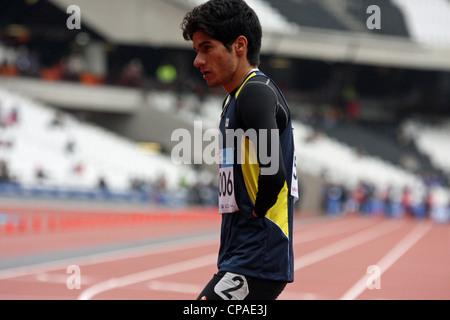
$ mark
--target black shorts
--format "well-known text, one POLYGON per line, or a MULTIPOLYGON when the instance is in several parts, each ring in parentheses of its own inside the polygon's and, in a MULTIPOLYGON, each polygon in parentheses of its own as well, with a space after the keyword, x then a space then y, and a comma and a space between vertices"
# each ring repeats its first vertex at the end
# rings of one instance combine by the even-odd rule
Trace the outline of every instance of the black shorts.
POLYGON ((214 275, 213 277, 200 294, 196 300, 276 300, 285 287, 287 282, 259 279, 229 272, 223 273, 219 273, 214 275))

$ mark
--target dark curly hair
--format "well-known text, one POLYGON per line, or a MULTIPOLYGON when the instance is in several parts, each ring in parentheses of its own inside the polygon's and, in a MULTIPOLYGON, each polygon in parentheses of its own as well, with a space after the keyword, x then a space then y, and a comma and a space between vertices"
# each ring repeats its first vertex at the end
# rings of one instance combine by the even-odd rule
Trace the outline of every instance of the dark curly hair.
POLYGON ((222 42, 227 49, 231 50, 231 46, 236 39, 242 35, 246 37, 248 42, 248 49, 247 58, 250 64, 258 67, 260 63, 260 54, 262 34, 262 29, 258 17, 252 8, 250 8, 244 0, 210 0, 196 7, 186 14, 180 26, 183 32, 183 36, 185 40, 193 40, 193 34, 197 31, 203 31, 211 37, 222 42))

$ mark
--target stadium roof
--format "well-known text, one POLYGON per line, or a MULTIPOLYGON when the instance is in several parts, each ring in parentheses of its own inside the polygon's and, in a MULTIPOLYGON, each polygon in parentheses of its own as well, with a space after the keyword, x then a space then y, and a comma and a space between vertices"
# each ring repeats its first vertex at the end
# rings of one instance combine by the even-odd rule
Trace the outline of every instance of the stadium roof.
MULTIPOLYGON (((450 23, 447 18, 450 14, 450 0, 444 0, 294 0, 246 0, 259 15, 263 28, 263 43, 262 52, 266 54, 323 60, 333 62, 342 62, 433 70, 450 70, 450 23), (381 10, 381 28, 373 30, 367 28, 366 21, 371 16, 367 12, 367 7, 372 4, 378 5, 381 10)), ((32 4, 39 3, 53 4, 62 16, 55 18, 46 11, 18 9, 15 15, 22 14, 18 21, 25 24, 30 21, 50 21, 52 30, 48 28, 44 31, 61 37, 73 35, 75 30, 67 30, 65 20, 70 16, 65 12, 70 5, 78 5, 81 11, 82 31, 91 31, 107 41, 115 44, 138 45, 157 47, 191 48, 192 44, 182 38, 179 26, 186 12, 204 0, 53 0, 2 1, 1 6, 16 6, 20 7, 20 3, 32 4)), ((0 23, 17 23, 10 16, 6 17, 0 13, 0 23)), ((42 23, 34 23, 33 29, 42 28, 42 23)))

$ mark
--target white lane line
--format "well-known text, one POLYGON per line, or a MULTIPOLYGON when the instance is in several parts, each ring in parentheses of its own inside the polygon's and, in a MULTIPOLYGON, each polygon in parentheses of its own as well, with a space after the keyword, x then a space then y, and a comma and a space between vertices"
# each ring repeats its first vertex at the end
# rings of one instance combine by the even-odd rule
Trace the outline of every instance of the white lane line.
POLYGON ((106 281, 98 283, 85 290, 79 295, 78 300, 89 300, 101 293, 141 282, 147 281, 182 272, 184 272, 203 267, 214 264, 216 263, 217 253, 214 253, 203 256, 179 262, 132 274, 116 278, 112 278, 106 281))
POLYGON ((199 294, 202 290, 204 287, 204 285, 195 284, 191 284, 175 282, 161 281, 153 280, 155 281, 150 281, 147 286, 150 290, 160 291, 175 292, 180 293, 199 294))
MULTIPOLYGON (((82 265, 85 266, 129 259, 150 255, 181 250, 193 249, 198 247, 211 245, 218 243, 219 235, 207 235, 205 236, 198 236, 191 239, 175 240, 157 244, 151 244, 134 248, 128 248, 115 250, 110 252, 89 254, 87 255, 47 262, 36 263, 31 265, 15 267, 8 269, 0 270, 0 280, 9 279, 52 271, 66 268, 72 264, 82 265)), ((312 235, 313 231, 308 231, 298 235, 298 242, 305 242, 313 239, 304 240, 303 236, 312 235)), ((294 239, 297 239, 296 234, 302 232, 303 226, 299 226, 294 229, 294 239)), ((329 225, 323 226, 319 224, 313 228, 322 227, 326 228, 331 226, 329 225)), ((346 221, 340 221, 332 224, 339 224, 346 221)), ((318 237, 325 237, 324 233, 319 231, 322 236, 318 237)))
MULTIPOLYGON (((388 269, 399 259, 422 238, 432 227, 430 223, 424 224, 421 223, 413 229, 401 240, 379 261, 375 264, 380 268, 380 272, 379 276, 388 269)), ((368 278, 373 275, 367 274, 354 284, 339 300, 351 300, 356 299, 367 287, 368 278)))
POLYGON ((62 269, 66 269, 69 265, 74 264, 85 266, 142 257, 144 256, 182 250, 186 250, 200 247, 213 245, 218 242, 217 235, 208 235, 204 236, 197 236, 187 239, 177 239, 161 243, 145 245, 133 248, 118 249, 110 252, 90 254, 83 256, 69 258, 56 261, 39 263, 31 265, 6 269, 0 271, 0 280, 13 278, 62 269))
MULTIPOLYGON (((132 283, 135 283, 176 273, 190 270, 214 263, 216 263, 217 254, 213 254, 205 265, 202 260, 200 264, 191 264, 191 259, 187 268, 184 262, 168 266, 164 266, 141 273, 126 276, 121 278, 108 280, 97 284, 92 287, 88 288, 85 292, 80 295, 80 299, 90 298, 99 293, 113 288, 125 286, 132 283)), ((195 248, 204 245, 209 245, 204 242, 202 243, 190 243, 181 245, 177 243, 170 245, 164 245, 158 248, 154 248, 150 250, 142 248, 132 250, 128 249, 124 250, 118 256, 118 252, 96 255, 92 257, 83 257, 84 264, 90 264, 101 263, 136 257, 164 252, 195 248)), ((329 236, 330 232, 322 233, 320 237, 318 233, 308 232, 308 233, 299 235, 300 241, 310 241, 325 236, 329 236)), ((67 262, 59 261, 59 263, 53 263, 53 265, 43 264, 41 267, 47 271, 52 268, 57 269, 67 266, 67 262)), ((24 275, 25 272, 34 273, 38 272, 35 265, 31 269, 18 271, 8 274, 12 276, 24 275)), ((344 228, 337 228, 333 230, 344 230, 353 229, 353 227, 350 228, 346 227, 344 228)), ((2 275, 7 278, 7 273, 2 275)), ((199 262, 196 258, 193 262, 199 262)), ((339 232, 332 232, 333 234, 339 232)))
MULTIPOLYGON (((151 244, 133 248, 127 248, 115 250, 110 252, 89 254, 82 256, 68 258, 55 261, 35 263, 31 265, 21 266, 0 270, 0 280, 8 279, 25 276, 67 268, 70 264, 85 265, 90 265, 135 258, 147 255, 156 254, 180 250, 192 249, 197 247, 211 245, 218 243, 219 235, 194 236, 190 239, 178 239, 172 240, 158 244, 151 244)), ((301 225, 293 229, 295 233, 299 232, 307 226, 301 225)), ((317 227, 321 227, 320 223, 317 227)))
MULTIPOLYGON (((114 278, 98 283, 87 289, 79 295, 78 300, 88 300, 97 295, 104 292, 126 286, 137 283, 159 278, 165 276, 187 271, 217 263, 217 253, 173 264, 172 264, 125 276, 118 278, 114 278)), ((318 238, 329 236, 329 233, 326 234, 322 232, 321 235, 311 232, 306 237, 300 236, 301 241, 311 241, 318 238)), ((341 230, 333 233, 344 232, 355 228, 357 227, 348 227, 334 230, 341 230)))
POLYGON ((386 221, 368 229, 364 230, 334 243, 302 256, 294 260, 294 270, 296 271, 303 268, 320 261, 345 251, 393 231, 403 226, 403 223, 390 221, 386 221))
MULTIPOLYGON (((216 240, 208 237, 200 237, 203 241, 200 243, 196 243, 198 239, 192 243, 187 243, 181 244, 177 241, 168 244, 166 243, 160 245, 156 248, 149 246, 131 249, 124 249, 102 254, 96 254, 80 257, 72 258, 55 262, 37 264, 32 266, 22 267, 1 271, 0 272, 0 279, 4 279, 32 274, 64 268, 73 263, 83 264, 85 265, 102 263, 126 259, 165 252, 181 250, 192 249, 196 247, 205 246, 213 244, 216 240), (203 238, 209 238, 206 243, 203 238)), ((333 231, 319 234, 316 232, 310 231, 303 234, 299 235, 299 242, 305 242, 329 236, 331 234, 336 234, 358 228, 357 227, 345 226, 345 227, 337 228, 333 231)), ((300 228, 295 228, 296 232, 301 232, 300 228)), ((346 221, 339 221, 336 225, 341 223, 346 221)), ((216 263, 216 259, 215 260, 210 263, 216 263)), ((323 227, 326 228, 331 226, 329 225, 323 227)), ((218 256, 215 253, 215 259, 218 256)), ((182 270, 176 272, 182 272, 182 270)))
POLYGON ((294 240, 294 245, 301 244, 312 241, 329 237, 331 236, 340 234, 355 230, 356 229, 360 229, 364 227, 368 224, 373 224, 373 221, 360 221, 362 220, 355 221, 351 221, 348 220, 339 222, 334 225, 329 225, 318 228, 320 230, 310 230, 303 232, 297 236, 294 235, 293 242, 294 240), (345 224, 341 226, 340 224, 345 224), (330 228, 332 230, 327 230, 330 228))
MULTIPOLYGON (((59 274, 43 273, 39 273, 34 276, 34 279, 28 280, 24 280, 24 282, 33 282, 35 281, 47 283, 66 284, 69 276, 66 274, 59 274)), ((96 278, 88 276, 83 275, 82 279, 83 285, 94 283, 98 281, 96 278)))

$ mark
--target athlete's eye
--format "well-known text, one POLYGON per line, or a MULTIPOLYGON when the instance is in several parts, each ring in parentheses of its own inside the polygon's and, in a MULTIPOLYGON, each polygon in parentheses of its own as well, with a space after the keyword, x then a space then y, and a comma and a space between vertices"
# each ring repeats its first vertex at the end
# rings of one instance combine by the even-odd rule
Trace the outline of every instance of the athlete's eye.
POLYGON ((204 52, 208 52, 212 47, 207 45, 203 46, 202 48, 204 52))

